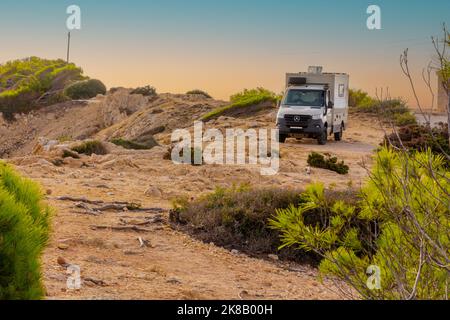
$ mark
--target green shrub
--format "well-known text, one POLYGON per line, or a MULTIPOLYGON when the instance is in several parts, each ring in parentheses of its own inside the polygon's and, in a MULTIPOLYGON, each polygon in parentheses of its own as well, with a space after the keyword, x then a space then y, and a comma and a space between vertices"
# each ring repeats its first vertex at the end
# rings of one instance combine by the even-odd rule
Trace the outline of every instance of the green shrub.
POLYGON ((119 138, 117 138, 110 141, 117 146, 120 146, 126 149, 143 150, 147 150, 152 148, 152 146, 149 146, 132 141, 127 140, 119 138))
POLYGON ((67 150, 67 149, 63 151, 63 155, 62 156, 63 158, 67 158, 70 157, 75 159, 79 159, 80 157, 77 152, 71 151, 73 150, 67 150))
POLYGON ((189 91, 185 94, 190 95, 201 95, 207 98, 212 98, 207 92, 197 89, 189 91))
POLYGON ((90 99, 95 97, 99 94, 106 94, 106 87, 100 80, 92 79, 76 82, 66 87, 63 93, 70 98, 75 100, 84 99, 90 99))
POLYGON ((174 208, 171 212, 171 221, 180 225, 184 225, 194 236, 206 242, 213 242, 218 245, 256 255, 261 254, 278 253, 283 257, 298 258, 305 257, 304 253, 297 253, 293 250, 285 250, 279 253, 277 248, 280 244, 278 233, 269 228, 268 220, 274 213, 276 208, 286 208, 293 204, 297 205, 300 200, 300 191, 276 189, 253 189, 246 185, 242 185, 229 188, 217 188, 214 192, 205 195, 194 201, 190 201, 186 198, 176 199, 173 203, 174 208))
POLYGON ((148 85, 144 87, 139 87, 131 91, 131 94, 140 94, 144 96, 148 96, 151 97, 156 95, 156 89, 153 87, 148 85))
MULTIPOLYGON (((421 125, 408 125, 400 127, 397 132, 386 136, 383 145, 391 145, 397 148, 407 148, 409 151, 414 152, 418 151, 423 152, 429 149, 435 154, 440 155, 450 155, 450 147, 448 144, 448 125, 440 123, 440 125, 431 129, 429 127, 421 125)), ((450 162, 447 158, 447 165, 450 165, 450 162)))
POLYGON ((379 115, 383 120, 388 122, 393 121, 394 124, 398 126, 417 123, 416 119, 414 115, 407 106, 405 101, 399 98, 380 101, 370 97, 367 93, 360 90, 350 90, 349 99, 349 106, 353 112, 373 114, 379 115))
POLYGON ((344 161, 338 162, 338 161, 337 157, 332 157, 331 155, 327 154, 326 153, 327 158, 326 159, 324 155, 314 152, 313 152, 309 154, 308 158, 307 163, 312 167, 320 168, 330 170, 336 172, 340 174, 347 174, 349 170, 348 166, 344 164, 344 161))
POLYGON ((417 124, 417 120, 415 115, 409 112, 405 112, 407 113, 398 113, 394 114, 394 122, 396 126, 401 126, 412 125, 417 124))
POLYGON ((309 190, 308 199, 296 208, 278 209, 276 218, 271 221, 271 226, 281 233, 282 247, 292 247, 314 252, 323 257, 320 267, 321 274, 334 276, 351 286, 358 298, 375 299, 446 299, 448 295, 448 256, 450 249, 450 199, 448 195, 450 191, 450 173, 446 170, 442 156, 433 155, 431 151, 418 152, 411 155, 384 148, 378 152, 369 180, 361 192, 360 201, 351 204, 346 201, 329 202, 322 189, 315 187, 309 190), (309 210, 318 210, 332 213, 331 217, 318 224, 305 223, 309 210), (381 284, 380 289, 369 288, 367 271, 369 266, 379 267, 381 284))
POLYGON ((107 154, 107 151, 103 143, 99 141, 93 140, 89 140, 91 141, 86 141, 77 146, 73 147, 72 150, 73 151, 77 152, 78 154, 93 155, 91 154, 103 155, 107 154))
POLYGON ((356 90, 350 89, 349 92, 349 107, 352 108, 362 107, 361 106, 367 107, 376 103, 374 99, 373 99, 365 92, 361 90, 356 90))
POLYGON ((27 179, 20 177, 11 167, 0 162, 0 300, 23 299, 41 299, 44 295, 44 290, 41 279, 41 255, 48 240, 50 227, 51 209, 43 203, 43 197, 38 185, 27 179))
POLYGON ((250 107, 266 102, 271 102, 275 103, 281 98, 273 92, 263 88, 258 88, 256 89, 248 90, 246 89, 243 91, 233 95, 230 98, 230 104, 226 106, 215 109, 208 113, 203 116, 201 120, 206 121, 216 118, 220 116, 240 109, 244 109, 250 107))
POLYGON ((73 64, 68 64, 62 60, 48 60, 35 57, 11 61, 4 64, 0 65, 0 110, 7 119, 13 119, 13 114, 23 112, 28 112, 42 105, 48 105, 66 100, 60 91, 67 83, 84 79, 82 70, 73 64), (45 100, 40 99, 46 92, 47 94, 45 100))

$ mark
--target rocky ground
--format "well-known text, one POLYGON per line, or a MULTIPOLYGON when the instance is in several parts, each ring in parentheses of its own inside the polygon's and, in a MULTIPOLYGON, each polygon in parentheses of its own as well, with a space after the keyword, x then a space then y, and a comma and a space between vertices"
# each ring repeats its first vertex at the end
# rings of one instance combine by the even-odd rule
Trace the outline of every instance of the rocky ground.
MULTIPOLYGON (((324 299, 341 298, 338 286, 329 279, 321 283, 317 278, 317 271, 311 267, 280 262, 273 256, 262 259, 251 258, 238 252, 230 252, 213 244, 202 243, 170 227, 168 220, 171 199, 184 195, 194 198, 219 186, 230 186, 237 183, 249 183, 256 186, 278 186, 284 188, 299 188, 317 180, 339 188, 361 185, 367 175, 365 165, 370 166, 372 150, 382 141, 383 133, 374 119, 352 116, 342 142, 331 142, 325 146, 318 146, 314 140, 305 139, 301 141, 291 139, 281 146, 280 172, 273 176, 262 176, 258 166, 192 165, 177 165, 163 158, 167 155, 171 131, 177 128, 190 128, 193 122, 206 112, 225 103, 200 96, 162 95, 152 99, 123 92, 114 95, 100 96, 93 100, 50 107, 25 116, 20 116, 15 123, 0 123, 0 152, 7 161, 13 164, 25 175, 40 182, 47 193, 48 202, 56 209, 52 237, 44 256, 44 276, 48 299, 324 299), (63 163, 53 164, 57 154, 39 147, 39 136, 47 139, 79 140, 91 137, 105 141, 115 137, 135 138, 152 135, 160 145, 150 150, 126 150, 108 143, 109 154, 84 156, 79 159, 66 158, 63 163), (350 174, 344 176, 325 170, 307 168, 306 159, 310 151, 329 152, 342 158, 350 167, 350 174), (79 265, 83 282, 80 290, 70 290, 66 288, 67 265, 79 265), (125 203, 140 203, 145 210, 123 209, 125 203)), ((247 117, 222 117, 207 124, 207 128, 273 128, 276 109, 270 108, 247 117)))

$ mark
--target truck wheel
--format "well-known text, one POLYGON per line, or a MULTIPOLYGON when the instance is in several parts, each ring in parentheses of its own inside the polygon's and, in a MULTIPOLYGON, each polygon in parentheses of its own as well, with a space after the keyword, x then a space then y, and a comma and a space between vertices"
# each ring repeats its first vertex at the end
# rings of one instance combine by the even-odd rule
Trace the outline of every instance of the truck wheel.
POLYGON ((327 144, 327 140, 328 136, 327 133, 327 128, 325 128, 323 132, 319 135, 317 141, 318 139, 318 144, 321 145, 325 145, 327 144))
POLYGON ((285 143, 286 139, 287 139, 287 135, 285 134, 279 134, 279 137, 278 142, 281 143, 285 143))
POLYGON ((334 137, 335 141, 341 141, 343 136, 343 128, 342 125, 339 132, 334 133, 334 137))

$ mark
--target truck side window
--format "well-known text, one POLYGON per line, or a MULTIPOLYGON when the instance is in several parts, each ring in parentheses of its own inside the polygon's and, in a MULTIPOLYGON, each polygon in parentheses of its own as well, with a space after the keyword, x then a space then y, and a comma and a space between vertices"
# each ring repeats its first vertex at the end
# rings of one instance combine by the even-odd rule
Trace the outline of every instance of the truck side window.
POLYGON ((344 84, 340 84, 339 87, 338 93, 339 97, 344 97, 345 93, 345 88, 344 84))

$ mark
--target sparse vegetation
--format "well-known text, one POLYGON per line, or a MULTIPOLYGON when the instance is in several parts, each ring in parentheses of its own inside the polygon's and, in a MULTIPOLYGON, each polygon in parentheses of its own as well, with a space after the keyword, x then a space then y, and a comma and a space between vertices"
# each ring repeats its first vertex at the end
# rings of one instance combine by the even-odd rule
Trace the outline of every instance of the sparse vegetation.
POLYGON ((135 89, 131 91, 131 94, 142 94, 140 95, 151 97, 157 95, 156 90, 154 87, 147 85, 147 86, 135 88, 135 89))
MULTIPOLYGON (((353 205, 358 200, 355 193, 351 188, 344 191, 323 190, 321 185, 308 186, 307 191, 271 188, 255 189, 246 184, 229 188, 217 188, 215 192, 205 195, 194 201, 190 201, 186 198, 176 199, 173 203, 173 209, 170 216, 172 222, 176 223, 196 237, 206 242, 211 242, 229 249, 236 249, 251 255, 276 254, 282 259, 305 262, 315 265, 320 262, 320 256, 313 252, 296 248, 285 247, 279 250, 282 244, 279 233, 270 224, 271 219, 275 217, 276 210, 293 210, 299 206, 306 206, 313 191, 319 188, 328 203, 333 204, 341 200, 353 205)), ((324 225, 334 214, 329 210, 322 210, 318 208, 312 208, 305 216, 305 220, 308 225, 324 225)), ((363 228, 367 226, 355 220, 351 224, 358 228, 363 228)))
POLYGON ((117 138, 110 141, 117 146, 120 146, 126 149, 141 150, 147 150, 152 148, 153 147, 149 146, 132 141, 119 138, 117 138))
POLYGON ((95 97, 99 94, 106 94, 106 88, 104 84, 99 80, 93 79, 88 79, 90 80, 85 80, 73 83, 65 88, 64 94, 70 98, 75 100, 84 99, 90 99, 95 97))
POLYGON ((101 141, 94 140, 90 140, 82 143, 77 146, 73 147, 72 150, 73 151, 77 152, 78 154, 93 155, 91 154, 103 155, 107 154, 107 151, 104 145, 101 141))
POLYGON ((353 112, 365 113, 377 115, 384 121, 388 122, 392 121, 397 126, 416 124, 417 122, 416 118, 403 100, 398 98, 394 99, 388 99, 380 101, 369 96, 367 93, 360 90, 350 90, 349 103, 350 110, 353 112))
MULTIPOLYGON (((273 253, 293 259, 296 253, 292 249, 278 252, 277 248, 280 244, 278 233, 270 229, 267 222, 277 208, 286 208, 293 204, 298 206, 300 199, 300 191, 275 189, 253 189, 246 185, 242 185, 229 188, 218 188, 212 193, 205 195, 194 201, 190 201, 186 198, 180 198, 173 201, 174 209, 171 213, 171 221, 183 225, 191 231, 194 236, 206 242, 211 242, 229 249, 236 249, 251 254, 268 254, 273 253)), ((299 253, 297 257, 304 255, 299 253)))
POLYGON ((207 121, 216 118, 220 116, 237 110, 242 109, 249 107, 256 106, 265 102, 271 102, 275 103, 281 98, 273 92, 263 88, 258 88, 256 89, 248 90, 246 89, 243 91, 233 95, 230 98, 230 104, 226 106, 219 108, 213 110, 202 117, 202 121, 207 121))
POLYGON ((4 64, 0 65, 0 110, 7 119, 12 119, 14 113, 27 112, 39 106, 53 103, 65 100, 65 97, 61 93, 65 86, 72 82, 85 79, 82 69, 72 64, 68 64, 62 60, 48 60, 35 57, 31 57, 26 59, 10 61, 4 64))
POLYGON ((1 231, 0 238, 0 300, 19 300, 39 299, 44 296, 44 289, 42 284, 41 267, 41 255, 49 237, 49 233, 51 214, 51 209, 43 203, 43 196, 37 184, 20 176, 9 166, 0 161, 0 227, 1 231))
POLYGON ((349 166, 344 163, 344 161, 338 162, 337 157, 332 156, 329 154, 324 155, 316 152, 313 152, 308 156, 307 163, 312 167, 320 168, 330 170, 336 172, 340 174, 347 174, 349 170, 349 166))
POLYGON ((80 157, 77 152, 71 150, 66 149, 62 151, 64 152, 63 153, 62 157, 64 158, 68 158, 70 157, 75 159, 79 159, 80 157))
POLYGON ((189 91, 185 94, 190 95, 201 95, 207 98, 212 98, 207 92, 197 89, 189 91))
MULTIPOLYGON (((385 138, 384 144, 391 145, 397 148, 405 148, 412 152, 420 151, 420 153, 429 149, 435 154, 440 155, 450 155, 450 147, 447 142, 448 140, 448 131, 447 124, 441 124, 438 126, 430 129, 429 127, 420 125, 408 125, 399 128, 397 132, 391 134, 385 138)), ((444 157, 450 165, 450 161, 444 156, 444 157)))

